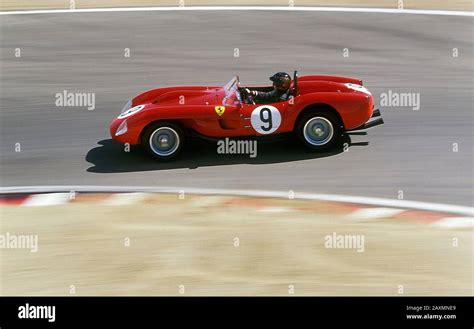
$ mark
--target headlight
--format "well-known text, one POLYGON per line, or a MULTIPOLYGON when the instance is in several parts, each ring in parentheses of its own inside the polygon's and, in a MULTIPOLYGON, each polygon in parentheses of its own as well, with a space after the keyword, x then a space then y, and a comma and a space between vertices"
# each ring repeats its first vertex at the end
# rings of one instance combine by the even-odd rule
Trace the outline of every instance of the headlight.
POLYGON ((121 113, 122 114, 131 108, 132 104, 132 100, 129 100, 125 105, 122 110, 121 113))
POLYGON ((116 131, 115 136, 119 136, 124 134, 128 131, 128 127, 127 122, 125 119, 119 126, 116 131))

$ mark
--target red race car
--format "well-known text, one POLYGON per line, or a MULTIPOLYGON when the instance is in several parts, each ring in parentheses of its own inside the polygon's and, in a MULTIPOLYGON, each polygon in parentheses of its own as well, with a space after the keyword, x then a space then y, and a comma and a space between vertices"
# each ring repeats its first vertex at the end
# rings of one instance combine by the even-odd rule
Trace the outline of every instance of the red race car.
POLYGON ((260 137, 294 132, 305 146, 313 150, 320 151, 328 149, 334 145, 345 131, 369 128, 383 123, 382 117, 369 121, 372 117, 380 117, 380 111, 374 110, 373 97, 359 79, 335 76, 309 75, 299 77, 295 70, 288 93, 289 97, 265 103, 257 103, 251 95, 273 91, 274 86, 252 87, 241 87, 238 76, 232 78, 225 86, 183 86, 159 88, 142 93, 128 102, 118 117, 111 122, 110 131, 112 138, 122 143, 140 144, 146 148, 150 155, 156 159, 167 160, 174 158, 181 150, 187 137, 193 135, 214 139, 238 137, 260 137))

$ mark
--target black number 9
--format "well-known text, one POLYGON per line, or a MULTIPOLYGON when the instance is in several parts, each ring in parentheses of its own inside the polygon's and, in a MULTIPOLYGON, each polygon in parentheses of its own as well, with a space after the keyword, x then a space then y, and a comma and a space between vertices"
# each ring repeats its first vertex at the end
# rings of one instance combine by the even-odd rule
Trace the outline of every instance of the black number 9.
POLYGON ((267 108, 263 108, 260 112, 260 121, 269 125, 267 127, 263 126, 261 126, 261 129, 264 131, 270 131, 272 128, 272 115, 271 110, 267 108), (266 117, 264 116, 264 112, 268 113, 267 114, 266 117))

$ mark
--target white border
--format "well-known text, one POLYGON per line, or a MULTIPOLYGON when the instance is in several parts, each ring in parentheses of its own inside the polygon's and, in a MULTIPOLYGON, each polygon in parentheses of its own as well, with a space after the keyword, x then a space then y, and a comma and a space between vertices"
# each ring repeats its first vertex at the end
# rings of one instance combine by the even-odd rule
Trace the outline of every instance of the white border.
MULTIPOLYGON (((115 193, 119 192, 123 193, 138 192, 163 193, 180 193, 210 195, 232 195, 254 197, 268 197, 289 199, 289 191, 238 190, 230 189, 213 189, 186 187, 160 187, 138 186, 122 187, 124 186, 30 186, 0 187, 0 193, 39 193, 76 192, 99 192, 115 193)), ((299 192, 294 192, 294 199, 324 201, 370 205, 374 206, 423 210, 428 211, 443 212, 467 216, 474 216, 474 208, 465 206, 405 200, 379 198, 330 194, 322 194, 299 192)))
POLYGON ((111 8, 70 9, 35 10, 13 11, 0 11, 0 16, 7 15, 53 14, 60 14, 65 13, 69 14, 80 13, 119 12, 133 12, 156 11, 244 11, 295 11, 318 12, 341 12, 364 13, 408 14, 425 15, 461 16, 474 17, 474 13, 467 11, 430 10, 406 9, 380 8, 365 8, 343 7, 309 7, 303 6, 299 7, 281 6, 192 6, 188 7, 133 7, 111 8))

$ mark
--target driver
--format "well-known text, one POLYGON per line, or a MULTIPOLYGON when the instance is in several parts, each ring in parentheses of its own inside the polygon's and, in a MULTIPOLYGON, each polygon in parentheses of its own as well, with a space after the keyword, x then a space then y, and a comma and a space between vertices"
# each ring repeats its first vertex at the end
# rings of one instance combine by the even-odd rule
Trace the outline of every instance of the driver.
POLYGON ((284 72, 278 72, 269 78, 273 83, 273 90, 269 92, 265 92, 256 90, 244 89, 247 94, 253 98, 255 102, 260 103, 271 103, 288 100, 290 93, 289 88, 290 90, 291 79, 290 75, 284 72))

